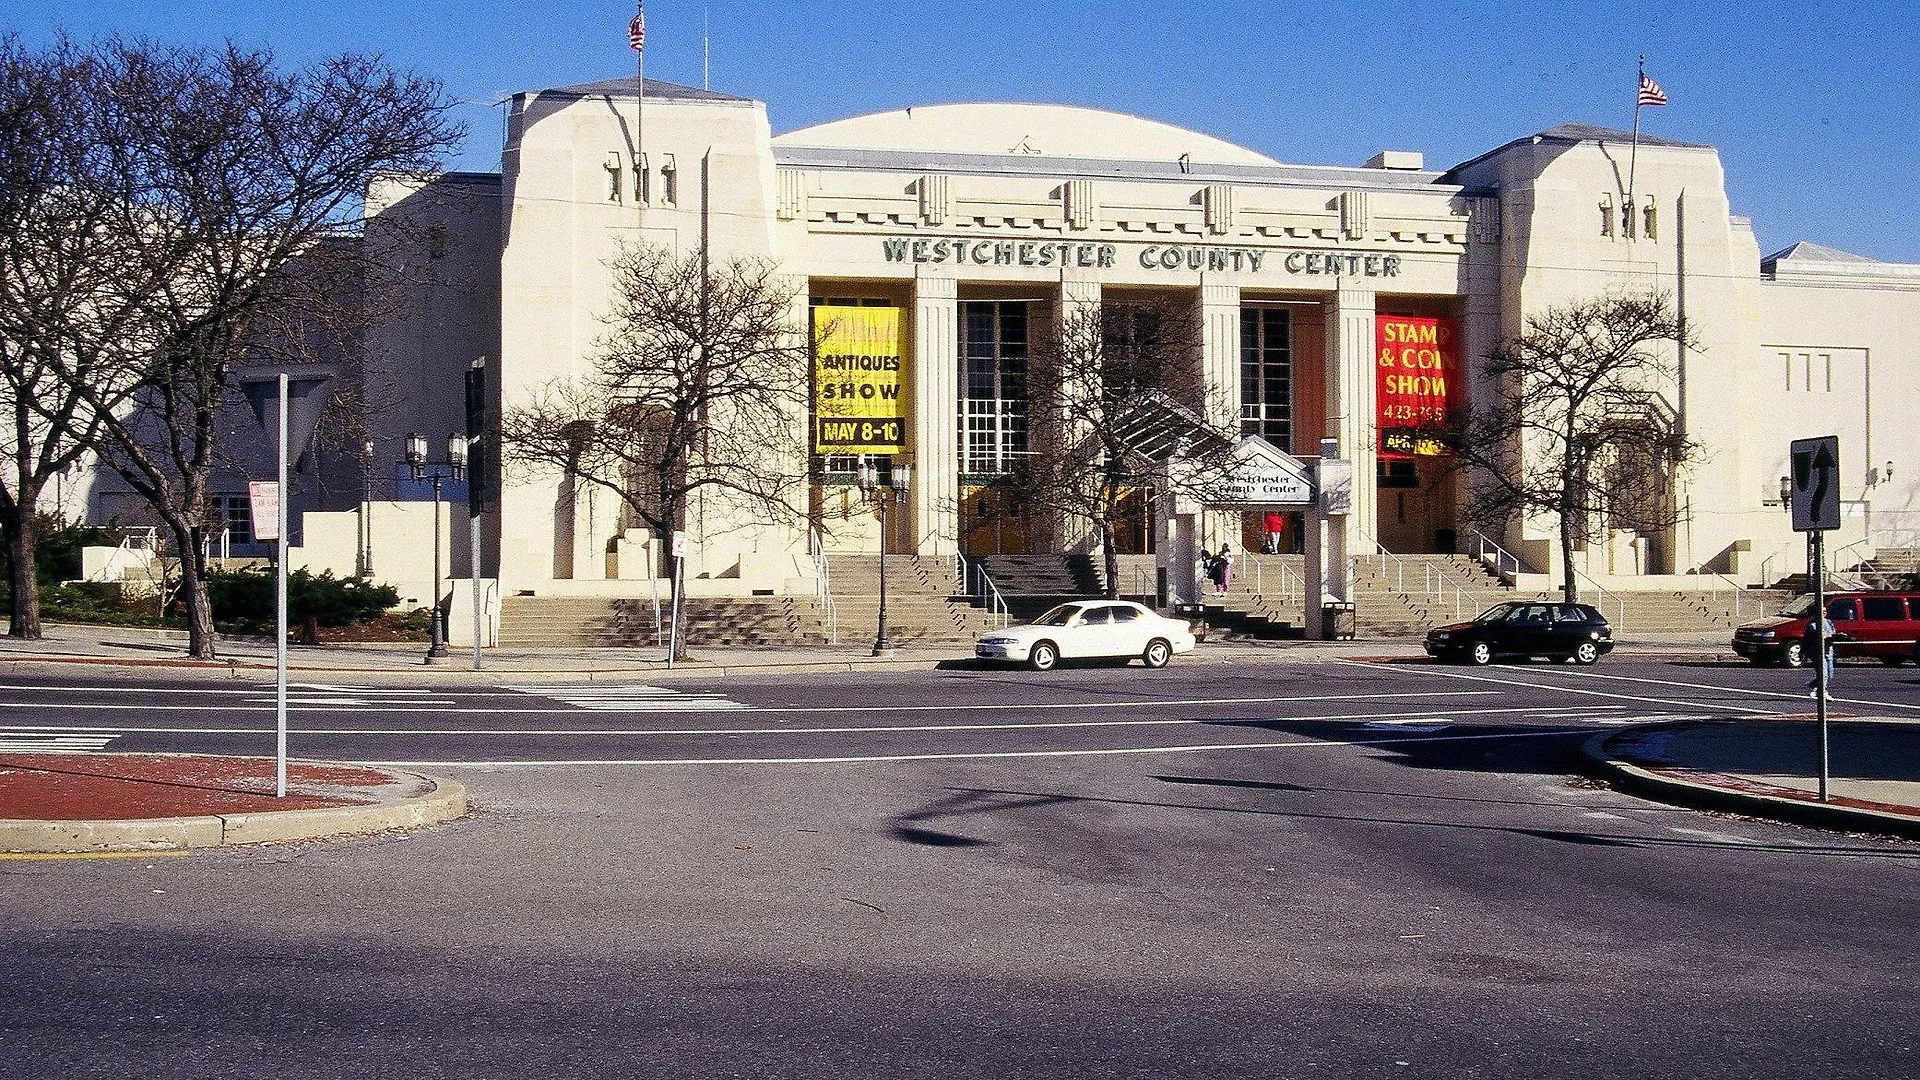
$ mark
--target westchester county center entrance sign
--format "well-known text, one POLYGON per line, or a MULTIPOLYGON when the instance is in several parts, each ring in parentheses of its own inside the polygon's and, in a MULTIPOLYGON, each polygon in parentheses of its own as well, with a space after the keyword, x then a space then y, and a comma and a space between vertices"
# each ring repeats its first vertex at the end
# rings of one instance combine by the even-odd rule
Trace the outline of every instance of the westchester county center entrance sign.
POLYGON ((1314 502, 1314 488, 1306 464, 1257 437, 1249 437, 1236 444, 1232 452, 1233 464, 1213 485, 1202 499, 1208 507, 1224 509, 1283 506, 1306 507, 1314 502))

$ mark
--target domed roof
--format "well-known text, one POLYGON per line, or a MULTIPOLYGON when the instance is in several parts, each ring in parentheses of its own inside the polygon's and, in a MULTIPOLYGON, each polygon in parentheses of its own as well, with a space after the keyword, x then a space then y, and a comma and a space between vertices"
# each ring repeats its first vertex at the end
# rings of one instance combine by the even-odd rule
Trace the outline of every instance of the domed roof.
POLYGON ((774 137, 774 146, 992 155, 1025 155, 1118 160, 1176 160, 1184 156, 1194 163, 1265 166, 1281 164, 1270 158, 1224 140, 1157 121, 1109 111, 1066 105, 1022 103, 962 103, 913 107, 838 120, 802 128, 774 137))

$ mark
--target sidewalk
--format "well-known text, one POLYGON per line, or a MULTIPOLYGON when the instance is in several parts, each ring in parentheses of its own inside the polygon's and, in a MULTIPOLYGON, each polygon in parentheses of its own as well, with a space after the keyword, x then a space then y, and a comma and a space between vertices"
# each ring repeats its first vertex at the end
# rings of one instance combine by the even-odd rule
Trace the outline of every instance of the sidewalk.
MULTIPOLYGON (((15 755, 0 755, 0 851, 146 850, 317 837, 409 827, 463 815, 466 795, 456 783, 387 770, 308 763, 290 765, 289 800, 273 797, 272 760, 172 755, 15 755)), ((1596 768, 1623 791, 1666 802, 1789 820, 1825 828, 1920 837, 1920 721, 1838 716, 1832 725, 1830 801, 1816 800, 1817 738, 1811 719, 1683 722, 1602 734, 1585 747, 1596 768)), ((669 668, 658 649, 485 650, 480 671, 472 670, 472 650, 453 649, 443 664, 426 665, 420 644, 293 647, 288 654, 291 678, 302 683, 614 681, 764 674, 932 669, 940 664, 972 664, 969 646, 904 647, 888 658, 873 657, 863 642, 806 647, 693 647, 694 657, 669 668)), ((272 677, 275 659, 271 642, 222 640, 217 662, 187 660, 182 636, 106 627, 53 625, 39 642, 0 639, 0 673, 19 666, 68 674, 272 677)), ((1179 659, 1180 664, 1316 663, 1336 659, 1406 662, 1425 659, 1417 640, 1212 642, 1179 659)), ((1676 635, 1664 640, 1622 643, 1614 655, 1735 660, 1718 635, 1676 635)))
POLYGON ((1828 801, 1818 801, 1819 731, 1812 714, 1763 720, 1688 721, 1621 730, 1596 736, 1583 747, 1587 756, 1618 790, 1663 802, 1787 821, 1818 828, 1920 838, 1920 720, 1849 715, 1838 707, 1829 713, 1828 801))

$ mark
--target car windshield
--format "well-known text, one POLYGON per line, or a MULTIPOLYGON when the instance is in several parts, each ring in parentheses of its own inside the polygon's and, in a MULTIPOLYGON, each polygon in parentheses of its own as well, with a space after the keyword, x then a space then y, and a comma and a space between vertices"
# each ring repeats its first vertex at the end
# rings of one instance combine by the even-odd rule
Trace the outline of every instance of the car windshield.
POLYGON ((1813 594, 1809 593, 1800 595, 1782 609, 1780 615, 1793 618, 1807 618, 1815 611, 1815 598, 1813 594))
POLYGON ((1520 605, 1512 603, 1505 603, 1494 606, 1481 614, 1473 621, 1483 623, 1501 621, 1509 617, 1520 605))
POLYGON ((1080 605, 1072 604, 1064 604, 1051 609, 1034 620, 1032 625, 1047 626, 1066 626, 1081 609, 1080 605))

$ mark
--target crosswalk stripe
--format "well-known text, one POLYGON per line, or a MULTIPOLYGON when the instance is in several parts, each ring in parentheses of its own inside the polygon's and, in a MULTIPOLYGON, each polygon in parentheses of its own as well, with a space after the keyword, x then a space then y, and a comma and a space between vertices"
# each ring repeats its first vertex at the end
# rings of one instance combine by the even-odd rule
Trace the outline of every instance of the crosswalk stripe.
POLYGON ((119 732, 55 732, 0 728, 0 752, 17 753, 79 754, 99 751, 121 736, 119 732))
POLYGON ((752 707, 732 700, 718 693, 682 691, 647 685, 589 685, 511 686, 507 688, 518 692, 545 697, 588 710, 668 712, 751 711, 752 707))

